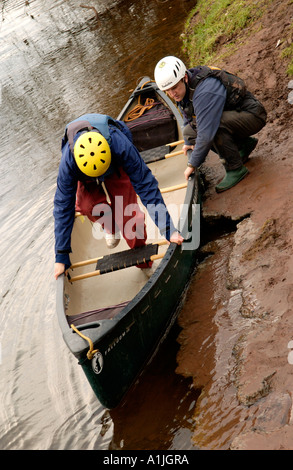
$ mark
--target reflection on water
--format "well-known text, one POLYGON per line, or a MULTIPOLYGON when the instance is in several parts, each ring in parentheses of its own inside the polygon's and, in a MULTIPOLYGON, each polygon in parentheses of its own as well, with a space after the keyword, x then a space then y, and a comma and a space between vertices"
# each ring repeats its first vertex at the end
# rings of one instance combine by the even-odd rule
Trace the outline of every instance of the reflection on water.
MULTIPOLYGON (((80 7, 80 0, 2 0, 0 14, 1 183, 0 187, 1 285, 0 348, 1 363, 0 448, 5 449, 106 449, 111 445, 121 448, 120 441, 133 442, 132 425, 139 427, 144 419, 144 407, 141 403, 139 415, 133 401, 142 399, 142 389, 131 396, 126 406, 128 418, 123 428, 119 425, 124 408, 117 409, 112 419, 97 402, 80 368, 68 351, 60 335, 55 312, 55 283, 53 279, 53 230, 52 203, 60 155, 60 147, 63 130, 67 122, 86 112, 99 112, 117 116, 139 77, 146 74, 152 77, 154 65, 165 54, 180 54, 180 35, 188 10, 188 0, 157 0, 95 1, 98 19, 93 10, 80 7)), ((190 448, 190 427, 189 417, 194 401, 190 387, 179 377, 174 375, 175 357, 169 358, 166 350, 162 353, 170 368, 159 369, 156 363, 149 370, 151 374, 157 374, 157 388, 161 387, 161 399, 164 403, 163 412, 156 411, 160 426, 149 423, 148 436, 141 434, 134 444, 138 448, 149 448, 156 440, 156 435, 163 434, 157 441, 166 448, 190 448), (176 419, 169 421, 168 406, 174 408, 178 404, 176 419), (164 380, 170 384, 169 390, 164 391, 164 380)), ((146 373, 143 390, 146 399, 154 394, 149 377, 146 373)))
POLYGON ((125 399, 117 409, 109 411, 114 424, 114 432, 110 446, 112 450, 118 449, 129 450, 137 449, 144 450, 177 450, 181 449, 186 450, 194 449, 191 441, 193 425, 192 412, 195 408, 197 398, 200 392, 193 388, 191 379, 188 381, 181 376, 174 374, 174 367, 179 346, 176 342, 180 329, 175 325, 162 345, 159 353, 144 371, 141 380, 128 393, 125 399))

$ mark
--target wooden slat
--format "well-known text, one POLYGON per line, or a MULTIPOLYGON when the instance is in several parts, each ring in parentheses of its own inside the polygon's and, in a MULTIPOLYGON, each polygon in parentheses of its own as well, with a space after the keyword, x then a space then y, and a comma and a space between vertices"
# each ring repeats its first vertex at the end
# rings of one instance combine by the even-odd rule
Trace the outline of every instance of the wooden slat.
POLYGON ((95 258, 82 261, 74 263, 69 267, 72 269, 85 266, 96 263, 98 263, 96 262, 104 257, 97 257, 99 258, 95 258))
POLYGON ((182 150, 174 152, 167 154, 165 154, 165 157, 166 159, 169 158, 180 155, 183 155, 184 153, 184 151, 182 150))
POLYGON ((162 192, 160 193, 165 193, 186 188, 188 183, 186 182, 184 183, 173 186, 164 188, 160 190, 162 192))
POLYGON ((166 144, 166 146, 173 147, 175 147, 176 146, 184 143, 184 140, 178 140, 180 141, 171 142, 173 143, 166 144))

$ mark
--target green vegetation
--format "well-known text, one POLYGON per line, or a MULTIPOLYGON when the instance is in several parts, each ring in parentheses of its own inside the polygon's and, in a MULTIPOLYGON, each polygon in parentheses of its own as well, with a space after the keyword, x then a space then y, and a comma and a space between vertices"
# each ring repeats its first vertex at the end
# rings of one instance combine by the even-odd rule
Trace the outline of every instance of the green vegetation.
MULTIPOLYGON (((253 31, 253 23, 260 18, 273 0, 198 0, 197 4, 190 13, 186 23, 185 30, 183 37, 183 49, 188 58, 191 66, 198 64, 216 65, 227 56, 234 52, 237 48, 253 31)), ((288 76, 293 76, 293 44, 287 41, 288 47, 282 50, 281 55, 282 58, 291 59, 287 70, 288 76)), ((287 4, 293 3, 293 0, 287 0, 287 4)), ((283 38, 283 43, 285 46, 287 38, 283 38)))
POLYGON ((287 71, 287 72, 289 76, 293 76, 293 42, 292 44, 283 50, 281 56, 284 58, 291 58, 291 60, 288 66, 287 71))
POLYGON ((220 45, 222 51, 224 46, 224 55, 231 53, 237 45, 236 40, 241 31, 250 25, 257 19, 261 17, 265 9, 272 0, 199 0, 194 8, 191 12, 187 20, 183 42, 183 48, 189 59, 192 64, 210 64, 214 62, 216 57, 219 59, 218 52, 220 45))

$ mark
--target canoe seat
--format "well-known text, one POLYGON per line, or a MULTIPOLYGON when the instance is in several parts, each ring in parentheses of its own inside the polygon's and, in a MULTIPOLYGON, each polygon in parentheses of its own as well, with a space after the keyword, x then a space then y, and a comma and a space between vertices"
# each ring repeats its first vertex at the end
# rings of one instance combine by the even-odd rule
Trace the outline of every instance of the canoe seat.
POLYGON ((164 257, 164 253, 158 253, 158 249, 159 245, 164 245, 169 242, 163 240, 155 244, 150 244, 140 247, 119 252, 101 257, 75 263, 70 267, 73 269, 91 264, 96 263, 95 271, 88 273, 78 275, 73 277, 68 273, 66 274, 70 283, 80 280, 120 270, 128 267, 140 265, 149 261, 154 261, 158 259, 162 259, 164 257))
MULTIPOLYGON (((144 151, 141 152, 141 155, 145 163, 150 164, 148 163, 156 162, 156 161, 164 159, 167 151, 166 149, 166 145, 162 145, 164 146, 161 146, 144 151)), ((169 150, 170 152, 171 150, 171 146, 169 150)))
POLYGON ((98 260, 96 266, 96 270, 100 270, 100 274, 104 274, 129 267, 138 265, 150 261, 152 256, 157 254, 158 250, 158 244, 149 244, 144 246, 119 252, 113 254, 107 255, 98 260))

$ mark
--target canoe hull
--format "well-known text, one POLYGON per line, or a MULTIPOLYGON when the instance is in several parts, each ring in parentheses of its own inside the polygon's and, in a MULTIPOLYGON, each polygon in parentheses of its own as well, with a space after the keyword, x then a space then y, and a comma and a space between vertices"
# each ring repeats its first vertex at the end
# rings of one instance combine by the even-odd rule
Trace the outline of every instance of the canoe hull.
MULTIPOLYGON (((199 202, 200 194, 198 176, 196 173, 189 179, 184 197, 184 210, 180 218, 180 230, 185 240, 182 246, 174 244, 169 245, 163 258, 152 276, 129 302, 124 302, 118 307, 119 313, 112 317, 92 320, 90 318, 78 324, 79 334, 71 328, 71 318, 67 314, 67 296, 65 286, 69 283, 64 275, 59 277, 57 281, 57 315, 64 340, 72 354, 76 357, 100 403, 107 408, 114 408, 119 404, 129 388, 137 379, 144 366, 150 359, 176 319, 195 266, 196 254, 199 242, 200 207, 199 202)), ((182 118, 178 115, 178 111, 174 106, 174 115, 179 124, 179 130, 182 125, 182 118)), ((132 97, 124 108, 119 118, 123 117, 132 102, 132 97)), ((172 107, 167 96, 156 90, 168 103, 172 107)), ((124 288, 127 289, 127 281, 124 288)))
POLYGON ((98 343, 100 367, 95 374, 95 366, 96 356, 91 362, 84 356, 80 359, 80 363, 96 395, 102 404, 109 409, 117 406, 148 360, 175 321, 182 302, 195 265, 195 250, 183 249, 177 246, 169 248, 169 252, 165 257, 164 261, 154 274, 150 282, 126 308, 114 329, 98 343))

